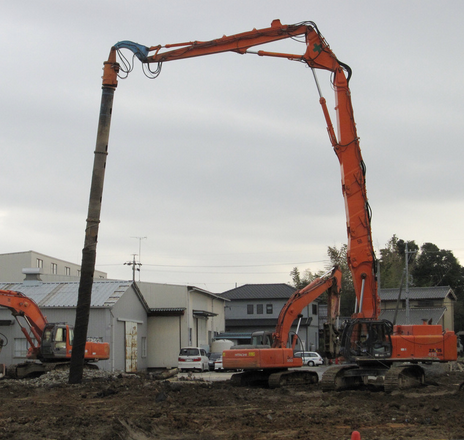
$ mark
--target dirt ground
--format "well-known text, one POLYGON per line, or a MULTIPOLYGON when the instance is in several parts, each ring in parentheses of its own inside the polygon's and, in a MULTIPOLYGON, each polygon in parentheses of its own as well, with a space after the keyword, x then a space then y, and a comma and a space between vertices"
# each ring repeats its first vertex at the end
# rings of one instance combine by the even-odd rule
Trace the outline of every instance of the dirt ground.
POLYGON ((359 430, 362 440, 410 439, 414 440, 437 439, 464 439, 464 391, 458 392, 459 383, 464 382, 464 372, 443 370, 427 374, 427 386, 386 395, 383 391, 362 390, 323 393, 319 384, 302 389, 281 388, 277 389, 249 388, 232 386, 229 381, 209 382, 198 380, 156 380, 146 375, 115 375, 86 373, 83 384, 68 386, 66 373, 51 373, 38 379, 17 381, 6 379, 0 381, 0 438, 4 439, 93 440, 200 439, 204 440, 221 439, 282 439, 349 440, 353 430, 359 430))

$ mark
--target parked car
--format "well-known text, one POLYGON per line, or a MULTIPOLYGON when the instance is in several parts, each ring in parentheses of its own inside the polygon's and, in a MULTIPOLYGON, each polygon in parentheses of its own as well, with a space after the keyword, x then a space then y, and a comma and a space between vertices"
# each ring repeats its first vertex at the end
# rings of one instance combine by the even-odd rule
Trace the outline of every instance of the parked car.
POLYGON ((210 354, 209 359, 208 366, 209 364, 209 370, 211 371, 215 370, 215 363, 220 357, 222 360, 222 353, 214 353, 214 352, 210 354))
POLYGON ((303 364, 303 365, 314 366, 319 365, 323 365, 324 361, 322 357, 316 352, 296 352, 295 354, 294 352, 294 357, 298 358, 302 358, 303 364))
POLYGON ((223 371, 222 354, 221 352, 216 360, 214 364, 214 370, 217 371, 223 371))
POLYGON ((178 358, 178 368, 180 371, 191 370, 206 371, 210 368, 208 364, 209 360, 207 355, 206 350, 198 347, 187 347, 185 348, 181 348, 178 358))

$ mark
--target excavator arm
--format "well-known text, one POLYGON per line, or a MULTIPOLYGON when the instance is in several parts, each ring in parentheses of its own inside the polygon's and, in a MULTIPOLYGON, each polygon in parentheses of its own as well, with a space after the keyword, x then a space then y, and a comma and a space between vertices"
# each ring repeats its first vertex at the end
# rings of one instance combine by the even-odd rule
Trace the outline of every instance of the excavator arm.
POLYGON ((17 321, 31 348, 28 357, 36 357, 40 349, 40 343, 45 326, 48 322, 38 306, 33 300, 23 295, 22 293, 14 291, 0 290, 0 307, 8 308, 17 321), (28 329, 23 326, 19 320, 19 316, 23 318, 27 324, 37 343, 35 343, 29 333, 28 329))
MULTIPOLYGON (((282 309, 279 316, 278 321, 273 337, 273 348, 286 348, 288 342, 289 334, 292 324, 306 306, 312 302, 327 290, 329 295, 328 306, 338 308, 341 280, 342 275, 339 267, 335 267, 321 277, 316 279, 302 289, 296 291, 289 299, 282 309)), ((295 349, 296 337, 292 343, 292 349, 295 349)), ((332 314, 329 309, 328 316, 332 314)))

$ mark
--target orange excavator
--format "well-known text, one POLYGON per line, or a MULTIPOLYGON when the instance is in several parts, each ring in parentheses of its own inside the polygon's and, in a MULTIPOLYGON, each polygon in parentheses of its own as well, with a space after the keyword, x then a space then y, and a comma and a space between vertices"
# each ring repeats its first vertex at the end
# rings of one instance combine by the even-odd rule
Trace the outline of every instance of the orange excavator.
MULTIPOLYGON (((0 290, 0 307, 4 307, 9 309, 19 325, 29 345, 27 356, 30 361, 6 367, 7 376, 13 378, 21 378, 40 375, 56 367, 70 361, 73 343, 73 327, 65 323, 49 323, 37 304, 31 299, 19 292, 6 290, 0 290)), ((110 348, 108 343, 87 341, 85 349, 85 362, 93 362, 109 359, 110 348)))
MULTIPOLYGON (((130 49, 154 77, 158 77, 164 62, 226 52, 281 58, 302 63, 311 69, 315 79, 330 140, 340 164, 342 189, 345 206, 348 241, 347 260, 352 275, 356 297, 356 311, 345 326, 341 337, 340 354, 344 360, 343 364, 329 369, 322 377, 323 390, 336 390, 364 385, 372 377, 382 380, 387 391, 399 386, 406 386, 416 383, 423 383, 425 375, 421 363, 453 361, 457 359, 457 342, 455 332, 445 331, 438 325, 393 325, 388 321, 380 320, 380 299, 378 293, 375 256, 371 233, 371 214, 368 202, 365 181, 366 168, 361 154, 354 116, 349 85, 352 69, 337 58, 314 22, 305 22, 283 26, 279 20, 274 20, 269 28, 258 29, 209 41, 197 41, 148 47, 128 41, 117 43, 111 50, 109 58, 104 64, 102 108, 107 108, 100 131, 106 136, 98 143, 106 155, 107 140, 111 113, 112 94, 116 88, 120 65, 116 62, 117 54, 122 49, 130 49), (331 72, 335 97, 338 134, 336 134, 315 74, 318 69, 331 72), (305 50, 303 54, 280 53, 260 50, 252 52, 251 47, 289 38, 294 39, 305 38, 305 50), (156 69, 150 69, 151 64, 157 65, 156 69)), ((297 359, 293 358, 292 345, 287 347, 289 325, 291 319, 287 318, 280 319, 270 348, 263 348, 263 344, 244 350, 228 350, 224 352, 223 362, 224 368, 240 368, 248 372, 267 375, 299 366, 297 359)), ((295 306, 292 298, 285 307, 291 308, 295 306)), ((285 380, 287 375, 281 373, 279 381, 285 380)))
POLYGON ((328 315, 330 324, 334 325, 338 314, 340 297, 341 279, 342 275, 339 267, 335 267, 292 295, 283 307, 279 315, 277 325, 274 332, 259 331, 252 333, 251 345, 237 345, 223 352, 223 369, 245 370, 232 376, 232 381, 237 384, 244 385, 258 385, 263 384, 273 388, 288 384, 311 384, 319 382, 318 375, 315 371, 295 369, 302 366, 302 359, 294 356, 295 347, 298 340, 298 330, 291 338, 290 331, 295 320, 299 318, 297 330, 302 317, 301 313, 306 306, 311 303, 326 291, 328 295, 328 315))

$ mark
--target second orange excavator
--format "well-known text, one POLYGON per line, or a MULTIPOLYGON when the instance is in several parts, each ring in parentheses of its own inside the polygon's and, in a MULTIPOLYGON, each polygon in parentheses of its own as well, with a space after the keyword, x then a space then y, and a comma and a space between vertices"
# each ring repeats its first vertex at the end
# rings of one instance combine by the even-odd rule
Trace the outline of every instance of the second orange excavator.
MULTIPOLYGON (((6 290, 0 290, 0 307, 4 307, 9 309, 19 325, 29 345, 27 356, 28 361, 6 367, 6 374, 12 378, 21 378, 40 375, 60 364, 64 364, 70 361, 73 343, 73 327, 65 323, 49 323, 36 302, 19 292, 6 290)), ((109 359, 110 349, 108 343, 87 341, 85 348, 85 361, 89 363, 109 359)))
POLYGON ((235 374, 231 379, 236 383, 243 385, 263 384, 273 388, 288 384, 312 384, 318 382, 318 374, 312 370, 294 369, 302 366, 302 358, 293 357, 298 337, 297 333, 290 338, 290 330, 295 320, 302 317, 301 313, 305 307, 326 292, 328 293, 328 313, 331 318, 331 323, 337 317, 339 306, 341 279, 341 271, 337 266, 315 280, 302 289, 296 291, 289 299, 280 312, 276 328, 273 333, 260 331, 253 333, 251 345, 237 345, 223 352, 223 369, 244 370, 244 372, 235 374))

